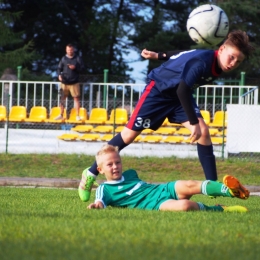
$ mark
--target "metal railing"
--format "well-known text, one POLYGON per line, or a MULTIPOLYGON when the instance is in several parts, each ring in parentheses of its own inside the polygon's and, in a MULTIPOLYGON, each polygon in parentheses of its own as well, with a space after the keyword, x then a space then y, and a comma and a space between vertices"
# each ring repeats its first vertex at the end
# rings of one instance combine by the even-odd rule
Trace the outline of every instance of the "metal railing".
MULTIPOLYGON (((93 107, 103 107, 108 110, 113 108, 113 106, 127 108, 130 114, 132 112, 146 84, 111 83, 80 83, 81 91, 81 106, 86 108, 90 112, 93 107)), ((9 109, 14 105, 22 105, 26 107, 28 111, 33 106, 44 106, 50 111, 52 107, 60 105, 60 95, 58 94, 59 82, 41 82, 19 81, 0 81, 0 92, 1 96, 0 104, 8 104, 5 101, 7 93, 9 96, 9 109)), ((210 110, 212 117, 217 110, 224 110, 226 104, 249 104, 256 105, 258 102, 258 87, 256 86, 213 85, 204 85, 194 90, 194 95, 197 103, 201 109, 210 110)), ((66 102, 66 107, 68 107, 68 98, 66 102)))

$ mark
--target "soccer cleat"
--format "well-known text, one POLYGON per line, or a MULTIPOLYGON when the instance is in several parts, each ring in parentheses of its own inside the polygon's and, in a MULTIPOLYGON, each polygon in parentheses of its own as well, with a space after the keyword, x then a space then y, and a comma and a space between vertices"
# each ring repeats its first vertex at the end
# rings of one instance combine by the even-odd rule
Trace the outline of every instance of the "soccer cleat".
POLYGON ((218 205, 222 207, 224 212, 233 212, 244 213, 248 212, 248 209, 245 207, 237 205, 235 206, 230 206, 218 205))
POLYGON ((89 199, 91 194, 91 190, 94 184, 98 186, 99 185, 95 182, 95 178, 92 176, 88 176, 87 174, 89 167, 82 172, 82 176, 78 189, 79 196, 80 198, 83 202, 87 202, 89 199))
POLYGON ((250 194, 248 190, 240 183, 238 179, 230 175, 225 175, 223 178, 223 183, 228 187, 231 194, 235 197, 242 199, 248 199, 248 198, 250 194))
POLYGON ((63 116, 61 115, 58 116, 53 119, 56 120, 62 120, 63 118, 63 116))

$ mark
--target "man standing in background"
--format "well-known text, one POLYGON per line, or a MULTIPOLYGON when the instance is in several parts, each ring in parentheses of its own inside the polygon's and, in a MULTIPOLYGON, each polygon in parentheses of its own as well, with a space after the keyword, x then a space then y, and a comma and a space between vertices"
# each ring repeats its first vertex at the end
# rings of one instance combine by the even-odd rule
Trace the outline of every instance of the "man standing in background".
POLYGON ((80 115, 79 117, 80 101, 79 102, 80 94, 79 75, 82 70, 83 70, 84 66, 82 59, 77 55, 75 53, 75 49, 73 45, 69 43, 66 47, 66 54, 60 61, 58 65, 58 71, 57 69, 58 77, 58 78, 61 83, 60 87, 61 95, 61 100, 60 104, 61 110, 61 114, 54 119, 57 120, 63 119, 64 108, 65 106, 65 99, 68 97, 69 93, 70 93, 74 100, 75 107, 77 115, 76 118, 78 121, 81 120, 80 115))

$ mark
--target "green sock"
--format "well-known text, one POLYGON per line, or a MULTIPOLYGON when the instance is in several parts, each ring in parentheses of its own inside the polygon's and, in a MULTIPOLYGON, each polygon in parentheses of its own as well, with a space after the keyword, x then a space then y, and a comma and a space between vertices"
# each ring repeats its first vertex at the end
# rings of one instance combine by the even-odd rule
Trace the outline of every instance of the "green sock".
POLYGON ((216 181, 206 180, 207 181, 203 181, 202 184, 201 188, 202 194, 212 196, 218 196, 229 197, 233 197, 233 196, 230 192, 229 188, 222 183, 216 181))
POLYGON ((211 211, 221 211, 221 212, 225 210, 219 205, 212 206, 208 206, 200 202, 197 202, 197 203, 199 206, 200 210, 211 211))

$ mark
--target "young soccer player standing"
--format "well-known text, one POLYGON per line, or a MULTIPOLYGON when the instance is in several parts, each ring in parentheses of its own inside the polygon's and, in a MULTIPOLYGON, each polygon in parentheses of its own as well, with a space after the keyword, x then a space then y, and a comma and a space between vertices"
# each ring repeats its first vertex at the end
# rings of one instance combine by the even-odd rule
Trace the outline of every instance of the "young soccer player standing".
MULTIPOLYGON (((199 109, 192 95, 193 89, 202 85, 208 84, 216 79, 223 72, 228 72, 237 68, 245 58, 249 56, 253 49, 245 32, 239 30, 230 33, 224 43, 220 46, 218 50, 193 50, 182 52, 172 56, 160 66, 152 70, 148 76, 148 82, 141 96, 129 121, 122 131, 107 143, 116 146, 121 150, 132 142, 146 128, 154 130, 158 129, 167 117, 170 123, 180 123, 191 131, 190 139, 192 143, 197 141, 198 156, 205 174, 206 179, 211 180, 217 180, 217 176, 216 163, 210 136, 208 128, 203 119, 199 109)), ((91 189, 98 173, 96 161, 91 167, 83 171, 81 180, 78 191, 81 201, 88 201, 90 196, 91 189)), ((154 52, 151 57, 156 56, 154 52)), ((148 52, 145 54, 149 55, 152 54, 148 52)), ((144 55, 146 50, 143 50, 144 55)))

